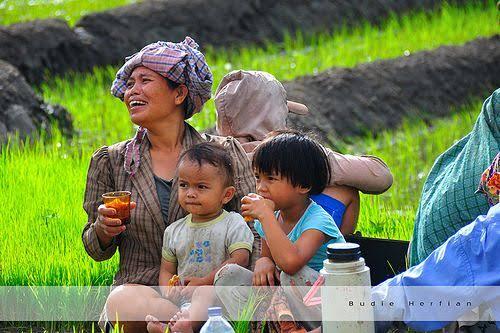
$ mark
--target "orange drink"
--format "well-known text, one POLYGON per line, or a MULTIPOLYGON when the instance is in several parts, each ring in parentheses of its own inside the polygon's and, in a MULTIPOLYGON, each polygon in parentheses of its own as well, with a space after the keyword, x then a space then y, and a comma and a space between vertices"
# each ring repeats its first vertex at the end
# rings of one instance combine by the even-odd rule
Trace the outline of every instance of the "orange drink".
POLYGON ((130 221, 130 206, 131 192, 127 191, 119 191, 115 192, 109 192, 102 195, 103 200, 104 204, 107 208, 113 208, 117 211, 114 217, 121 219, 122 224, 128 224, 130 221))

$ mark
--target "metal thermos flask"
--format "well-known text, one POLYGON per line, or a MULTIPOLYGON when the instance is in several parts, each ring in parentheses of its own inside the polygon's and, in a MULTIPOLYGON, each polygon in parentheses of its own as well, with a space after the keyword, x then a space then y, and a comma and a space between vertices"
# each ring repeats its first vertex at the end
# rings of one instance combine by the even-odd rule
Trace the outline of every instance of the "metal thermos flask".
POLYGON ((324 262, 324 266, 320 273, 325 279, 324 286, 321 293, 322 305, 322 318, 323 332, 328 333, 374 333, 373 310, 370 305, 371 288, 370 271, 361 255, 360 245, 353 243, 334 243, 327 246, 327 258, 324 262))

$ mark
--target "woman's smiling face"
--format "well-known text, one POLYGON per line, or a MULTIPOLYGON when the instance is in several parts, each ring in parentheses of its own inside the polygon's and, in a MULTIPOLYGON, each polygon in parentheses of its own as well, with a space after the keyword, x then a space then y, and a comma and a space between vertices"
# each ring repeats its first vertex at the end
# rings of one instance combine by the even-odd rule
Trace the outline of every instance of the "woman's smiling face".
POLYGON ((129 111, 132 122, 138 125, 148 128, 150 125, 169 117, 174 112, 178 112, 176 102, 177 90, 170 88, 165 78, 151 69, 142 66, 134 69, 126 84, 126 90, 124 96, 124 101, 129 111))

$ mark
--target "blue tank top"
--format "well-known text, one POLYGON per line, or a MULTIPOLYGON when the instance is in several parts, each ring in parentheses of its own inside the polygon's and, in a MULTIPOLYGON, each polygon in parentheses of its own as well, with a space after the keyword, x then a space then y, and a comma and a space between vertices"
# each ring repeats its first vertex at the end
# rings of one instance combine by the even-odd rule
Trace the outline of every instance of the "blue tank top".
POLYGON ((310 198, 319 205, 330 215, 331 215, 335 222, 339 229, 341 227, 343 216, 345 212, 346 206, 342 202, 327 195, 321 193, 317 195, 311 195, 310 198))

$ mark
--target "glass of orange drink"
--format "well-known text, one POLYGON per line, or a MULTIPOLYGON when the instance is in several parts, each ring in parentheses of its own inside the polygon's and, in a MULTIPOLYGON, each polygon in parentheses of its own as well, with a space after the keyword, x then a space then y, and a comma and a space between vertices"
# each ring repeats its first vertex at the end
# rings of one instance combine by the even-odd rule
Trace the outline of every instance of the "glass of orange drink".
POLYGON ((107 208, 114 208, 116 211, 115 218, 119 218, 123 224, 128 224, 130 221, 130 208, 131 192, 127 191, 117 191, 113 192, 104 193, 102 196, 104 204, 107 208))

